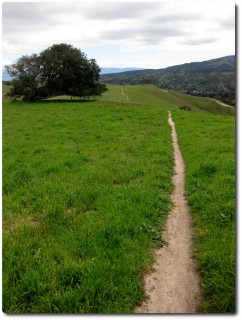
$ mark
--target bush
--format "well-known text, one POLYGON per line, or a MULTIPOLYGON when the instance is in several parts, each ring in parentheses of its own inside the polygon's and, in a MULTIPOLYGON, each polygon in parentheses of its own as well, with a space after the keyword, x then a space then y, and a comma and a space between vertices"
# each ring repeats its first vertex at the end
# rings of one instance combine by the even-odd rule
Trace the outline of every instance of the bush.
POLYGON ((190 106, 180 106, 179 109, 182 110, 191 111, 192 110, 190 106))

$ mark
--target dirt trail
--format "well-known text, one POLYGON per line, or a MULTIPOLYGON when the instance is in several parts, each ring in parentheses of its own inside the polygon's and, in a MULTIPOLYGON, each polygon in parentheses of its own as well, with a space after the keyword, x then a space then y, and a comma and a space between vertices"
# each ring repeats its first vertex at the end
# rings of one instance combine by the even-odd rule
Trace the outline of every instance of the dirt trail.
POLYGON ((227 107, 232 107, 232 106, 225 103, 219 100, 211 98, 211 100, 212 100, 221 105, 227 107))
POLYGON ((129 97, 125 94, 124 93, 123 86, 122 88, 122 92, 121 90, 122 95, 126 97, 127 101, 129 101, 129 97))
POLYGON ((169 117, 168 121, 172 129, 172 134, 175 162, 175 172, 173 178, 174 190, 171 198, 174 203, 174 206, 167 219, 166 229, 163 234, 164 239, 167 241, 168 245, 161 248, 156 251, 154 268, 151 274, 147 275, 144 280, 146 299, 142 305, 135 310, 135 313, 195 313, 201 298, 200 289, 200 279, 198 271, 196 269, 196 265, 192 257, 193 236, 192 221, 188 206, 184 196, 184 163, 180 149, 178 144, 176 131, 174 122, 169 111, 169 117))

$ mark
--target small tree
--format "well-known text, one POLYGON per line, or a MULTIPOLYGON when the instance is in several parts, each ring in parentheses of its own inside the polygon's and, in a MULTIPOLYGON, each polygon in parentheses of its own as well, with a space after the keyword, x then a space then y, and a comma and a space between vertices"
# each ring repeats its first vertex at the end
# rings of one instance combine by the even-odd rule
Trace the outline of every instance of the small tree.
POLYGON ((145 80, 144 78, 141 82, 142 85, 150 84, 150 80, 145 78, 145 80))
POLYGON ((40 87, 42 87, 41 82, 41 67, 40 58, 36 54, 29 56, 23 56, 17 60, 17 62, 11 65, 5 66, 5 69, 8 74, 10 74, 13 79, 11 82, 11 87, 8 95, 15 98, 21 97, 25 101, 31 101, 35 99, 40 91, 40 87))
POLYGON ((62 43, 63 44, 56 44, 45 50, 38 55, 23 56, 14 64, 5 67, 7 73, 9 73, 13 78, 12 83, 12 87, 9 93, 10 96, 15 98, 20 97, 25 101, 32 101, 57 95, 70 95, 80 97, 99 95, 106 90, 106 86, 98 82, 100 69, 95 60, 93 59, 88 60, 85 54, 78 49, 70 45, 62 43))

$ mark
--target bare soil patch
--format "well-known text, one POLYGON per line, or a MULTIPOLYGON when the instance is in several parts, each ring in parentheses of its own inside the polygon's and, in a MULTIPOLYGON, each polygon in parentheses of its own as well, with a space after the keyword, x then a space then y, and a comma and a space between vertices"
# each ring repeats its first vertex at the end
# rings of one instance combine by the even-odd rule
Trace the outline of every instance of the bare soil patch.
POLYGON ((174 188, 172 199, 174 206, 168 217, 166 227, 163 236, 168 244, 155 252, 155 262, 153 272, 145 277, 144 282, 145 293, 147 298, 140 307, 135 310, 135 313, 195 313, 201 299, 200 281, 200 277, 196 268, 196 264, 193 258, 192 250, 193 246, 193 235, 192 220, 186 200, 184 196, 184 172, 185 168, 183 158, 178 143, 175 126, 169 111, 169 117, 168 121, 172 129, 172 136, 174 152, 175 164, 173 180, 174 188))

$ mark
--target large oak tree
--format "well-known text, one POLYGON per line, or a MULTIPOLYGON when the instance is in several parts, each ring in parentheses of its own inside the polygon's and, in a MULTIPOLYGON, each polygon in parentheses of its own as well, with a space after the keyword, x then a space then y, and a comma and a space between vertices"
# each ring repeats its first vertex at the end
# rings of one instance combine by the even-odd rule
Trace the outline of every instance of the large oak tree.
POLYGON ((39 55, 35 54, 28 56, 23 56, 14 63, 5 67, 6 70, 13 79, 11 88, 9 95, 14 98, 21 97, 25 101, 32 101, 59 95, 69 95, 79 97, 87 97, 95 95, 99 95, 106 90, 106 86, 98 82, 100 69, 95 60, 93 59, 88 59, 86 55, 78 49, 70 45, 62 43, 63 44, 55 44, 43 51, 39 55))

